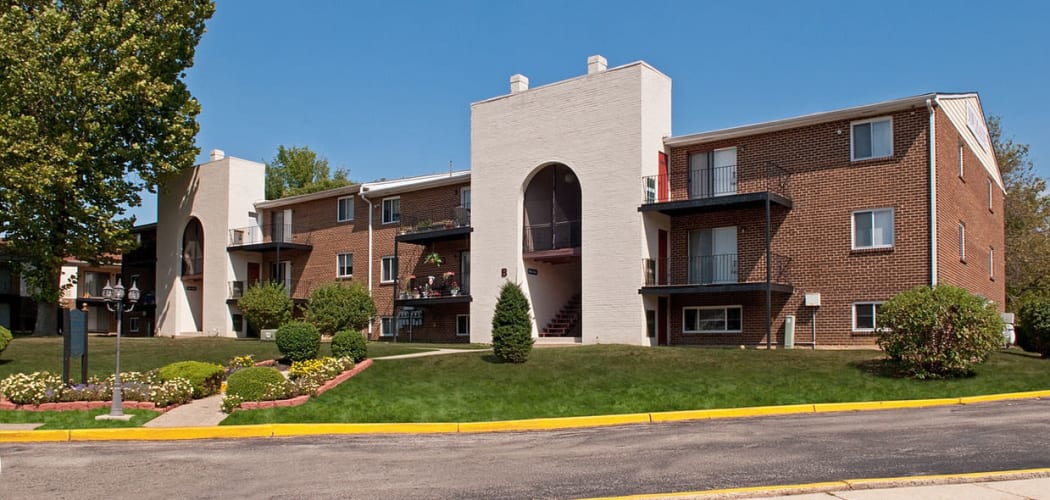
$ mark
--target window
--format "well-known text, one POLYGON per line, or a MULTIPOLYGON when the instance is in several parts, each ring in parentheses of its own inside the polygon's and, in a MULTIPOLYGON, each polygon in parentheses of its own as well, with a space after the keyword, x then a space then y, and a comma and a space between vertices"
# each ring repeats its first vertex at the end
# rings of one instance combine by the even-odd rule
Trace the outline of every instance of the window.
POLYGON ((994 248, 990 247, 989 250, 989 260, 988 264, 989 268, 989 278, 994 280, 994 248))
POLYGON ((380 335, 384 337, 389 337, 395 335, 394 321, 392 317, 381 317, 381 330, 380 335))
POLYGON ((689 194, 691 199, 737 194, 737 150, 735 146, 702 153, 694 153, 689 155, 689 194))
POLYGON ((852 228, 853 236, 852 249, 885 248, 891 248, 894 243, 894 212, 892 208, 871 210, 853 212, 852 228))
POLYGON ((342 253, 337 255, 337 277, 344 278, 352 277, 353 271, 353 253, 342 253))
POLYGON ((456 315, 456 336, 469 336, 469 315, 456 315))
MULTIPOLYGON (((83 282, 80 291, 81 295, 87 295, 91 297, 101 297, 103 289, 110 280, 109 273, 85 271, 82 278, 83 282)), ((111 284, 115 286, 116 282, 111 284)), ((130 288, 130 284, 126 287, 130 288)))
POLYGON ((244 319, 243 315, 239 314, 234 314, 231 316, 232 322, 232 329, 237 332, 242 332, 244 325, 244 319))
POLYGON ((859 302, 853 304, 853 331, 862 332, 871 332, 875 330, 877 323, 877 316, 881 307, 882 302, 859 302))
POLYGON ((646 322, 646 327, 647 337, 652 338, 656 338, 656 331, 657 327, 656 322, 656 311, 648 308, 645 312, 646 322))
POLYGON ((396 268, 396 258, 393 256, 383 256, 381 259, 381 283, 392 283, 395 279, 397 269, 396 268))
POLYGON ((959 154, 958 163, 958 175, 961 180, 964 176, 964 150, 965 144, 960 140, 958 148, 958 156, 959 154))
POLYGON ((862 160, 876 158, 888 157, 893 155, 892 117, 883 117, 867 120, 859 121, 851 123, 851 160, 862 160))
POLYGON ((694 230, 689 232, 689 284, 734 283, 738 281, 737 242, 737 230, 735 226, 728 227, 694 230))
POLYGON ((471 187, 463 187, 460 191, 460 206, 469 210, 471 207, 471 187))
POLYGON ((742 307, 737 305, 732 307, 689 307, 683 309, 683 332, 688 333, 740 333, 742 329, 742 307))
POLYGON ((338 198, 337 203, 337 221, 340 222, 353 221, 354 212, 354 197, 351 196, 338 198))
POLYGON ((399 222, 401 217, 400 208, 400 197, 384 198, 382 204, 382 224, 389 224, 399 222))
POLYGON ((988 207, 989 211, 993 211, 993 195, 992 180, 988 178, 987 183, 987 189, 988 207))
POLYGON ((959 224, 959 250, 960 260, 964 263, 966 259, 965 246, 965 224, 961 221, 959 224))
POLYGON ((140 332, 140 318, 136 317, 129 317, 129 332, 136 333, 140 332))

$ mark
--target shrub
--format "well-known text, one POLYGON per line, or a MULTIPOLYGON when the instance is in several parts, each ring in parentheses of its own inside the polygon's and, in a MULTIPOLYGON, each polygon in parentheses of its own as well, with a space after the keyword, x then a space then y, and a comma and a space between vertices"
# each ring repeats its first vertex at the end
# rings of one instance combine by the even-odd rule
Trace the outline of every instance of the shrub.
POLYGON ((197 399, 209 396, 217 393, 225 376, 225 369, 221 365, 197 361, 184 361, 170 364, 158 369, 159 377, 162 382, 167 382, 179 378, 187 379, 192 384, 192 396, 197 399))
POLYGON ((508 282, 503 285, 495 310, 492 322, 492 333, 494 353, 498 359, 506 362, 517 363, 524 363, 530 354, 533 343, 531 332, 532 325, 529 313, 529 303, 518 284, 508 282))
POLYGON ((1050 358, 1050 301, 1045 299, 1039 300, 1029 300, 1022 304, 1017 316, 1016 333, 1017 344, 1025 351, 1039 353, 1044 358, 1050 358))
POLYGON ((242 297, 238 300, 237 305, 244 317, 252 327, 259 330, 276 328, 291 319, 293 303, 282 284, 278 283, 266 283, 251 286, 247 289, 242 297))
POLYGON ((358 331, 345 330, 339 332, 332 338, 331 345, 332 354, 337 357, 349 357, 355 362, 363 361, 367 356, 367 343, 365 337, 358 331))
POLYGON ((373 300, 364 286, 357 283, 352 283, 348 286, 338 283, 332 283, 316 289, 312 292, 304 312, 304 319, 318 328, 321 333, 330 335, 342 330, 352 330, 359 331, 366 328, 376 313, 376 308, 373 300))
POLYGON ((883 304, 877 314, 878 324, 878 344, 891 359, 899 363, 904 371, 920 379, 963 376, 971 373, 972 366, 983 361, 1002 344, 1003 322, 993 305, 961 288, 943 284, 936 287, 920 286, 898 294, 883 304))
POLYGON ((0 353, 2 353, 10 343, 12 341, 13 337, 11 333, 6 327, 0 326, 0 353))
POLYGON ((278 399, 282 399, 289 395, 289 384, 282 374, 274 367, 251 367, 242 369, 230 375, 227 380, 226 399, 236 398, 242 401, 258 401, 278 399))
POLYGON ((299 321, 293 321, 280 327, 276 334, 276 344, 281 353, 289 360, 293 362, 316 358, 320 347, 321 336, 317 328, 311 324, 299 321))

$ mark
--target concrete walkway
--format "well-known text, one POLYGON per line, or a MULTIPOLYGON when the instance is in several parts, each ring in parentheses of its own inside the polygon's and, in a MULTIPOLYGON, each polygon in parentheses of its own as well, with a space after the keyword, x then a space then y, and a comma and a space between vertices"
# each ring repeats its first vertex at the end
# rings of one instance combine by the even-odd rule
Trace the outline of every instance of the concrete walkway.
MULTIPOLYGON (((903 485, 898 487, 890 485, 884 488, 866 489, 856 489, 778 496, 769 496, 755 491, 755 496, 743 496, 731 495, 735 498, 766 498, 786 500, 831 500, 835 499, 852 500, 916 499, 933 500, 941 499, 948 500, 979 500, 992 499, 1015 500, 1029 499, 1040 500, 1050 500, 1050 477, 1002 481, 986 481, 963 484, 943 484, 916 486, 903 485)), ((726 498, 726 494, 718 495, 702 494, 692 498, 712 498, 719 496, 726 498)))
POLYGON ((452 354, 474 352, 478 352, 491 351, 491 349, 458 349, 440 348, 435 350, 404 354, 372 358, 375 360, 390 360, 414 358, 431 356, 452 354))

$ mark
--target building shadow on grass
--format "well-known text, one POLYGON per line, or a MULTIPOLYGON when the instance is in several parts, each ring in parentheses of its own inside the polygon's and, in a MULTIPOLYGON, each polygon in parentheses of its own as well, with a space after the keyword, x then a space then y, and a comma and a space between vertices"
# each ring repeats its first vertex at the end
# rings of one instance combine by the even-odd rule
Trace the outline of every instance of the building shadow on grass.
POLYGON ((903 379, 911 376, 896 362, 886 357, 881 359, 875 359, 851 362, 850 366, 857 369, 866 374, 883 378, 903 379))

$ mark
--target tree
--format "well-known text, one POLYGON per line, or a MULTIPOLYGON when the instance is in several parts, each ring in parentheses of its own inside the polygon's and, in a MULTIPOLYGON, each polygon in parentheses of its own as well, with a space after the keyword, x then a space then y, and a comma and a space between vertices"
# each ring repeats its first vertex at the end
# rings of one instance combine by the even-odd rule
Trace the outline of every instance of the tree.
POLYGON ((331 283, 316 289, 312 292, 304 312, 304 319, 315 326, 324 334, 332 335, 342 330, 351 330, 358 332, 367 327, 376 313, 376 308, 373 300, 364 286, 358 283, 352 283, 348 286, 338 283, 331 283))
POLYGON ((523 363, 527 360, 534 342, 531 335, 532 324, 529 312, 529 303, 519 285, 507 281, 503 286, 494 313, 492 323, 492 331, 493 347, 495 356, 504 362, 523 363))
POLYGON ((331 189, 351 184, 348 178, 348 173, 342 169, 338 169, 331 176, 327 159, 320 157, 306 146, 286 148, 282 145, 278 147, 277 155, 266 166, 266 174, 265 195, 267 199, 275 199, 288 196, 293 196, 331 189))
POLYGON ((1012 139, 1003 138, 1000 119, 993 116, 988 119, 989 131, 998 164, 1000 168, 1007 193, 1005 200, 1005 253, 1007 308, 1015 311, 1022 296, 1029 293, 1044 294, 1050 290, 1050 198, 1046 193, 1046 181, 1036 175, 1034 165, 1028 156, 1029 148, 1028 144, 1015 144, 1012 139))
POLYGON ((56 333, 62 259, 75 256, 96 264, 107 261, 103 256, 132 248, 130 229, 135 220, 124 215, 128 207, 141 205, 140 191, 154 192, 165 177, 192 166, 199 150, 194 144, 200 107, 183 80, 214 7, 210 0, 175 0, 155 2, 84 0, 13 0, 0 10, 0 172, 0 233, 20 253, 19 272, 26 278, 38 306, 36 333, 56 333))
POLYGON ((244 317, 252 327, 258 330, 277 328, 291 320, 292 316, 293 303, 282 283, 267 283, 254 285, 248 288, 238 301, 237 305, 244 317))

